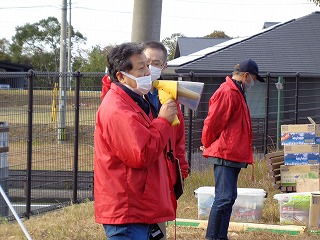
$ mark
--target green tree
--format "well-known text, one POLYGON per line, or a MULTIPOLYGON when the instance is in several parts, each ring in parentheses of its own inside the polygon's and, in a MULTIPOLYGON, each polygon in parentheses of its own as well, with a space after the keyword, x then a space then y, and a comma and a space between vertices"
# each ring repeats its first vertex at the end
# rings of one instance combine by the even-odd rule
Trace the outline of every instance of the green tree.
POLYGON ((9 48, 10 48, 10 44, 8 40, 4 38, 3 38, 1 39, 0 40, 0 60, 3 61, 11 61, 11 56, 9 48))
POLYGON ((74 71, 89 72, 104 72, 107 65, 107 56, 108 52, 115 46, 110 44, 109 46, 103 47, 97 45, 91 48, 91 50, 83 50, 74 60, 73 69, 74 71))
POLYGON ((227 35, 226 35, 224 31, 218 31, 216 30, 210 34, 209 34, 205 36, 203 37, 205 38, 231 38, 227 35))
POLYGON ((318 6, 320 6, 320 0, 308 0, 312 2, 313 2, 318 6))
POLYGON ((86 72, 104 72, 107 65, 107 61, 106 52, 99 46, 94 46, 90 52, 88 54, 88 59, 86 63, 80 70, 86 72))
MULTIPOLYGON (((91 50, 84 51, 80 54, 74 59, 73 67, 73 71, 88 72, 104 72, 108 64, 107 61, 107 55, 110 50, 115 46, 113 45, 109 45, 103 48, 101 46, 97 45, 93 47, 92 46, 91 50)), ((82 84, 85 86, 101 86, 101 79, 93 78, 87 78, 85 83, 82 84)))
MULTIPOLYGON (((48 17, 47 19, 43 19, 38 22, 32 24, 28 23, 22 26, 16 27, 16 33, 12 39, 13 42, 10 49, 12 53, 12 61, 17 63, 32 64, 34 70, 45 71, 58 71, 59 62, 60 46, 60 24, 57 18, 53 17, 48 17)), ((79 44, 85 43, 86 39, 79 31, 75 32, 72 26, 71 28, 71 44, 74 45, 74 43, 79 44)))
POLYGON ((162 42, 166 47, 168 51, 168 60, 172 60, 174 58, 175 48, 176 50, 177 41, 178 37, 184 37, 186 36, 180 33, 175 33, 168 37, 164 38, 162 41, 162 42))

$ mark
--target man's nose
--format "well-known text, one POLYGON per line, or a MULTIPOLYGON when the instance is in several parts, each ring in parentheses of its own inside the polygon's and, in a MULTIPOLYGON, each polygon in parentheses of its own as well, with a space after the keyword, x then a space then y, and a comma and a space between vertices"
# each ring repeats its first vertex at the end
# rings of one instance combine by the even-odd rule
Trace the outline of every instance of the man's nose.
POLYGON ((147 76, 151 74, 149 67, 146 67, 146 70, 144 75, 147 76))

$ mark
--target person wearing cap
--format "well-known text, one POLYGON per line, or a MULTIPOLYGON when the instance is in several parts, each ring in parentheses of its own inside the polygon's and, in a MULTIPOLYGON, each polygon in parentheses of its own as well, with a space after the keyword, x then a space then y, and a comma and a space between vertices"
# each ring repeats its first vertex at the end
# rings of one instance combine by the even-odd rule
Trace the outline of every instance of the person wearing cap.
POLYGON ((214 164, 215 198, 210 212, 206 234, 206 239, 228 239, 228 229, 233 205, 237 197, 237 186, 238 178, 241 168, 246 168, 249 164, 253 164, 252 147, 252 128, 251 124, 250 111, 247 104, 245 92, 249 91, 254 85, 255 81, 265 82, 259 74, 258 64, 254 61, 249 59, 241 62, 235 66, 232 76, 227 76, 225 81, 210 98, 208 114, 204 122, 202 133, 202 148, 204 157, 214 164))

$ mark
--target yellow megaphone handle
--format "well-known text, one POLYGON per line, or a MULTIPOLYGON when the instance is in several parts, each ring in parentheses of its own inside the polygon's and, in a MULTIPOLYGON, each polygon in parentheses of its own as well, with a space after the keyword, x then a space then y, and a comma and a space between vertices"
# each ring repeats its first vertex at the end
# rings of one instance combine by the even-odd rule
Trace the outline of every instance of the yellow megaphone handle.
POLYGON ((176 126, 180 124, 180 122, 177 115, 175 115, 174 119, 171 123, 171 126, 176 126))

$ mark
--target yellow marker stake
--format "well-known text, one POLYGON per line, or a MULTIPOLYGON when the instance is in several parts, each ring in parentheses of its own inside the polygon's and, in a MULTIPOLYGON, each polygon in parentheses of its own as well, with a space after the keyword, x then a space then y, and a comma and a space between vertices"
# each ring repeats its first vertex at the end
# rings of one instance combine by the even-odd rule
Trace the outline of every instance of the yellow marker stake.
POLYGON ((51 120, 52 122, 57 120, 56 112, 57 110, 56 101, 58 94, 58 84, 56 83, 55 82, 54 86, 52 98, 52 111, 51 120))

